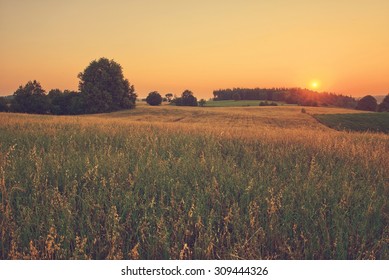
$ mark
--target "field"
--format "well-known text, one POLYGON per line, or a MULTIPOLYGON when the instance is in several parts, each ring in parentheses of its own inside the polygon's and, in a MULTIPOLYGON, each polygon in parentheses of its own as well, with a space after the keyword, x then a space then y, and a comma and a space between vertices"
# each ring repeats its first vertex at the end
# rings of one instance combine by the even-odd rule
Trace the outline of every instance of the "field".
POLYGON ((315 115, 314 117, 324 124, 332 128, 340 130, 357 131, 363 131, 380 132, 389 133, 389 113, 368 113, 370 114, 363 113, 358 114, 337 114, 315 115))
POLYGON ((308 114, 301 113, 301 107, 291 106, 234 108, 187 108, 168 106, 151 107, 139 106, 134 110, 90 116, 62 117, 0 113, 0 258, 5 259, 389 259, 389 172, 389 134, 335 131, 325 126, 310 116, 316 114, 348 114, 356 111, 331 108, 306 108, 308 114))

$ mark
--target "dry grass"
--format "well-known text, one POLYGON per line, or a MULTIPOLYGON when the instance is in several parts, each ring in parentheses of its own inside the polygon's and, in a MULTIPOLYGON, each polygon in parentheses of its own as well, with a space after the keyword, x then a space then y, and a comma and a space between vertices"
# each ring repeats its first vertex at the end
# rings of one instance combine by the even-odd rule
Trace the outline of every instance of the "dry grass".
MULTIPOLYGON (((13 114, 0 114, 0 258, 11 259, 241 259, 388 259, 389 223, 389 176, 387 170, 389 163, 389 136, 384 134, 338 132, 323 126, 296 107, 256 108, 207 108, 149 107, 141 106, 135 110, 103 115, 72 117, 33 116, 13 114)), ((308 113, 344 113, 348 110, 327 108, 307 108, 308 113)))

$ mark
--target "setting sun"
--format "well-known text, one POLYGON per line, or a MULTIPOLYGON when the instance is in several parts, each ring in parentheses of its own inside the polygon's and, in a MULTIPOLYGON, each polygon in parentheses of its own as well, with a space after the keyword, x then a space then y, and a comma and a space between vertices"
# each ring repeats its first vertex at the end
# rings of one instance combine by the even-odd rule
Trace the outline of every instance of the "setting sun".
POLYGON ((314 89, 318 89, 319 87, 319 82, 317 81, 312 81, 311 84, 311 88, 314 89))

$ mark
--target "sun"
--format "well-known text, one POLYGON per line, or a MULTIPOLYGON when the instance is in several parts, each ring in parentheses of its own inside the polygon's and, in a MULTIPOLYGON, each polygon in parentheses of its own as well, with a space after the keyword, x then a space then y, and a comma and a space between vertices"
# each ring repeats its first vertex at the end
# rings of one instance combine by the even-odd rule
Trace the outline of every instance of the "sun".
POLYGON ((319 82, 315 80, 316 81, 312 81, 311 84, 310 83, 312 89, 318 89, 320 85, 319 82))

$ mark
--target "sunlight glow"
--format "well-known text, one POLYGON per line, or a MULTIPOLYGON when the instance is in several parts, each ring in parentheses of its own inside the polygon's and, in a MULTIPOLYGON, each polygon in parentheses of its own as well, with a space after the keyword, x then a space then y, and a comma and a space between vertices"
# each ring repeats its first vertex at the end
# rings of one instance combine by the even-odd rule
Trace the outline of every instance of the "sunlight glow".
POLYGON ((312 81, 311 84, 311 88, 314 89, 318 89, 319 87, 319 82, 317 81, 312 81))

